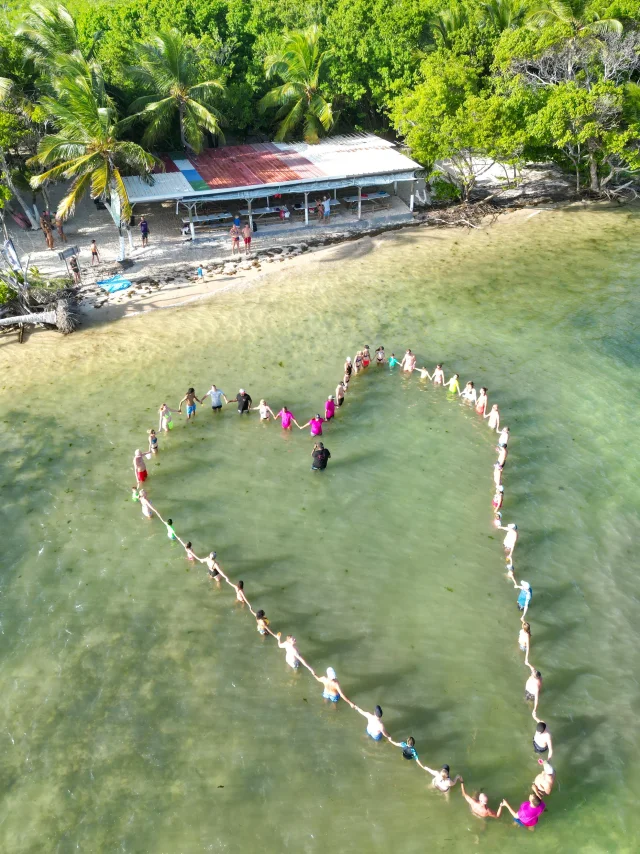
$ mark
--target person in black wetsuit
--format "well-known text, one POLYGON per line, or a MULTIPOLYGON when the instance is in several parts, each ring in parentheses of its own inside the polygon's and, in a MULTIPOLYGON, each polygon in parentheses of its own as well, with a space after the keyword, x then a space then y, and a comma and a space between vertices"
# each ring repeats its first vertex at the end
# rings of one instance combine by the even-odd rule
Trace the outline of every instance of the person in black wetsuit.
POLYGON ((238 414, 248 413, 250 411, 252 404, 252 398, 244 389, 240 389, 237 398, 229 402, 237 402, 238 406, 238 414))
POLYGON ((324 444, 320 442, 315 444, 312 454, 313 461, 311 469, 314 471, 322 470, 326 469, 327 463, 331 455, 328 449, 324 448, 324 444))

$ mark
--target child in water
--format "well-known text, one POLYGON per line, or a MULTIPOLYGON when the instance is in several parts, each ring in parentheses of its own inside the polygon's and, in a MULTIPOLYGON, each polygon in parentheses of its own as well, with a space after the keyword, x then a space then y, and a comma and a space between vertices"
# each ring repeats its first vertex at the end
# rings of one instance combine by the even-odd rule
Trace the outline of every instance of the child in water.
POLYGON ((423 380, 427 380, 425 379, 431 380, 431 376, 430 376, 426 367, 418 368, 417 367, 413 370, 419 370, 420 372, 420 379, 423 380))
POLYGON ((244 592, 244 582, 241 580, 239 580, 237 585, 232 585, 236 591, 236 601, 241 603, 243 605, 248 604, 244 592))
POLYGON ((187 542, 186 547, 186 556, 188 560, 192 562, 196 560, 196 556, 192 550, 192 544, 191 542, 187 542))
POLYGON ((400 364, 400 361, 396 359, 396 358, 394 353, 392 353, 390 358, 389 359, 389 367, 392 368, 400 364))
POLYGON ((438 363, 433 373, 432 378, 435 385, 444 385, 445 381, 443 368, 442 363, 438 363))
POLYGON ((173 527, 173 523, 172 519, 168 519, 166 524, 167 534, 168 538, 173 541, 177 540, 177 536, 173 527))
POLYGON ((442 383, 447 389, 449 394, 460 394, 459 374, 455 373, 449 381, 442 383))
POLYGON ((132 486, 134 487, 131 487, 132 492, 131 496, 131 500, 135 502, 139 502, 138 487, 136 486, 132 486))
POLYGON ((271 633, 268 629, 269 621, 266 617, 264 610, 261 609, 256 612, 257 630, 262 636, 266 635, 271 633))
POLYGON ((155 455, 157 454, 159 449, 158 444, 158 439, 156 433, 154 429, 150 429, 148 432, 149 438, 149 452, 155 455))

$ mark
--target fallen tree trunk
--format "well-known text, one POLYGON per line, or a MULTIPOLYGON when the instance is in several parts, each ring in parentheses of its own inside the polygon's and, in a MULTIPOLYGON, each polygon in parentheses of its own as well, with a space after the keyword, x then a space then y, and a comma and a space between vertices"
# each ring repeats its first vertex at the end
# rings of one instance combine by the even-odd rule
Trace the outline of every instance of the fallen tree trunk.
POLYGON ((18 316, 13 316, 0 319, 0 326, 9 326, 23 324, 41 324, 45 323, 53 325, 56 325, 56 311, 46 311, 18 316))

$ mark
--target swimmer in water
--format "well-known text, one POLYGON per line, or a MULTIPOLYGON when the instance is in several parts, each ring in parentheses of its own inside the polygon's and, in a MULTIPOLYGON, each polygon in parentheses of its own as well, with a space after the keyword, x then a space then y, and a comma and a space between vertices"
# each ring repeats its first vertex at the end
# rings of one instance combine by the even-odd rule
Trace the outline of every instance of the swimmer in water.
POLYGON ((423 769, 432 775, 433 779, 433 786, 441 792, 446 793, 458 782, 463 782, 463 778, 458 774, 453 780, 450 776, 450 769, 448 765, 443 765, 441 770, 437 771, 419 763, 423 769))
POLYGON ((221 585, 220 576, 223 574, 219 565, 216 560, 217 556, 216 552, 212 552, 205 558, 200 560, 201 563, 206 563, 208 570, 208 576, 210 580, 215 580, 217 586, 219 589, 221 585))
POLYGON ((505 426, 500 432, 498 440, 498 448, 504 447, 506 448, 508 444, 509 436, 509 428, 505 426))
POLYGON ((173 426, 173 422, 171 417, 171 413, 179 414, 179 410, 174 410, 169 408, 166 403, 163 403, 159 410, 159 414, 160 418, 159 423, 159 430, 168 433, 173 426))
POLYGON ((186 407, 187 421, 195 419, 196 411, 196 401, 202 404, 202 401, 197 397, 193 388, 189 388, 179 405, 179 412, 182 413, 182 404, 186 402, 186 407))
POLYGON ((366 712, 356 705, 352 703, 352 708, 362 715, 367 721, 366 733, 375 741, 380 741, 383 736, 390 741, 390 737, 381 721, 383 713, 381 708, 378 704, 374 710, 373 714, 366 712))
POLYGON ((257 630, 260 634, 264 636, 268 634, 272 634, 269 628, 269 621, 266 617, 264 610, 261 609, 256 612, 256 616, 257 630))
POLYGON ((501 484, 503 465, 496 463, 494 466, 494 483, 497 489, 501 484))
POLYGON ((141 484, 146 481, 148 474, 145 461, 145 457, 149 457, 150 453, 144 455, 140 449, 135 450, 133 460, 133 468, 137 483, 141 484))
POLYGON ((498 432, 500 423, 500 418, 498 405, 494 403, 489 413, 485 413, 483 418, 488 419, 488 424, 489 428, 498 432))
POLYGON ((316 681, 323 685, 323 698, 330 701, 333 705, 337 704, 341 697, 352 707, 354 706, 343 693, 337 679, 336 672, 332 667, 328 667, 326 671, 326 676, 318 676, 313 670, 311 671, 316 681))
POLYGON ((157 454, 159 449, 158 446, 158 439, 155 430, 151 429, 148 431, 149 439, 149 452, 153 454, 157 454))
POLYGON ((362 352, 362 367, 365 368, 369 366, 371 361, 371 357, 369 345, 365 345, 365 346, 362 352))
POLYGON ((514 551, 518 538, 518 532, 517 527, 514 523, 510 523, 506 526, 499 526, 499 529, 507 532, 505 536, 503 544, 505 551, 505 557, 508 562, 512 561, 514 551))
POLYGON ((416 366, 416 357, 409 348, 402 359, 401 366, 404 372, 411 373, 415 370, 416 366))
POLYGON ((504 467, 508 453, 508 450, 506 446, 498 448, 498 455, 497 462, 504 467))
POLYGON ((148 498, 145 490, 141 489, 138 494, 141 507, 142 513, 145 518, 151 519, 154 515, 153 508, 152 504, 148 498))
POLYGON ((335 405, 336 407, 334 396, 330 395, 325 403, 325 421, 327 422, 331 420, 335 415, 335 405))
POLYGON ((519 647, 521 651, 525 652, 525 665, 529 667, 529 659, 531 635, 529 622, 523 621, 519 632, 518 641, 519 647))
POLYGON ((417 367, 413 370, 419 370, 420 372, 420 379, 423 380, 430 380, 432 379, 431 374, 430 376, 426 367, 423 367, 419 369, 417 367))
POLYGON ((533 737, 533 749, 538 754, 542 754, 548 752, 548 759, 552 759, 553 750, 552 737, 544 721, 538 721, 533 737))
POLYGON ((173 527, 173 519, 168 519, 166 523, 167 537, 172 541, 176 541, 177 537, 176 533, 173 527))
POLYGON ((501 485, 496 488, 496 491, 492 500, 492 505, 496 514, 502 508, 504 495, 504 486, 501 485))
POLYGON ((402 749, 404 758, 408 760, 414 760, 419 761, 419 757, 415 747, 415 738, 409 736, 406 741, 400 742, 396 742, 389 738, 390 743, 402 749))
POLYGON ((319 415, 321 414, 317 414, 314 418, 310 419, 306 424, 302 425, 297 425, 300 429, 304 429, 310 425, 310 436, 317 436, 322 435, 322 425, 326 420, 319 415))
POLYGON ((392 368, 396 366, 401 364, 401 362, 396 358, 394 353, 392 353, 390 358, 389 359, 389 367, 392 368))
POLYGON ((472 404, 476 402, 477 397, 477 393, 475 389, 473 381, 468 381, 463 391, 459 392, 459 397, 461 397, 469 403, 472 404))
POLYGON ((449 380, 442 384, 447 388, 449 394, 460 394, 459 374, 455 373, 449 380))
POLYGON ((276 417, 270 407, 264 399, 261 399, 259 405, 252 409, 260 411, 260 421, 268 422, 271 417, 276 417))
POLYGON ((488 401, 487 388, 482 386, 480 392, 476 401, 475 407, 477 414, 478 414, 484 417, 488 401))
POLYGON ((541 764, 543 769, 536 777, 532 785, 533 792, 539 799, 546 795, 551 795, 555 781, 555 771, 550 762, 542 759, 538 759, 539 764, 541 764))
POLYGON ((385 361, 385 353, 384 348, 385 347, 381 346, 376 349, 375 353, 376 365, 382 365, 385 361))
POLYGON ((286 430, 290 430, 292 428, 292 424, 294 424, 298 427, 300 427, 294 416, 292 412, 289 411, 285 405, 274 417, 277 420, 279 417, 281 420, 282 429, 286 430))
POLYGON ((488 805, 488 799, 487 795, 483 793, 479 793, 477 798, 468 795, 464 787, 464 782, 461 781, 461 793, 468 804, 473 814, 478 817, 483 818, 499 818, 502 810, 502 806, 499 807, 497 812, 492 811, 488 805))
POLYGON ((536 715, 537 711, 542 683, 542 674, 531 665, 529 665, 531 673, 525 684, 524 698, 528 702, 532 700, 534 704, 532 713, 532 717, 536 720, 538 720, 536 715))
POLYGON ((435 368, 431 378, 435 385, 444 385, 445 381, 444 373, 443 368, 441 363, 438 363, 435 368))
POLYGON ((285 650, 285 658, 286 664, 294 670, 298 669, 302 660, 297 650, 295 637, 291 636, 287 636, 284 642, 281 639, 281 634, 279 631, 276 636, 278 644, 278 647, 285 650))
POLYGON ((186 553, 186 558, 191 562, 198 560, 192 549, 192 544, 190 541, 186 543, 185 549, 186 553))

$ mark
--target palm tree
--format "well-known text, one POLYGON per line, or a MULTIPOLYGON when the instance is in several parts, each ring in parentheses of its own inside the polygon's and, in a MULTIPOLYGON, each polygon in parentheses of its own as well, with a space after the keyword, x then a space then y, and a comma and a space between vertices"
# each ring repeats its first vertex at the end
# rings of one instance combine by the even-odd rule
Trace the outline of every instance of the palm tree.
POLYGON ((151 42, 137 46, 139 64, 130 69, 132 76, 141 84, 151 90, 150 94, 138 98, 131 104, 130 111, 134 116, 126 121, 129 126, 134 118, 140 118, 148 124, 141 141, 144 145, 151 146, 169 132, 176 112, 179 118, 180 136, 183 148, 188 148, 197 153, 202 150, 205 130, 222 138, 221 124, 224 116, 211 104, 214 96, 225 88, 219 80, 200 81, 198 56, 196 51, 176 29, 157 33, 151 42))
POLYGON ((533 26, 543 26, 547 24, 560 24, 568 30, 571 38, 574 39, 582 35, 598 35, 609 32, 623 33, 623 25, 619 20, 611 18, 605 19, 600 19, 597 14, 589 10, 590 0, 545 0, 544 4, 530 13, 528 20, 533 26))
POLYGON ((87 60, 91 59, 96 45, 101 36, 99 32, 93 36, 93 40, 87 51, 83 52, 74 18, 64 5, 50 2, 46 4, 35 4, 24 16, 16 32, 16 37, 24 46, 25 56, 42 70, 51 71, 57 57, 77 53, 81 55, 87 60))
POLYGON ((488 0, 488 2, 481 2, 482 16, 485 22, 494 26, 499 32, 519 26, 523 21, 527 11, 527 4, 522 0, 488 0))
MULTIPOLYGON (((44 97, 41 104, 48 112, 57 129, 56 133, 43 137, 36 153, 27 163, 46 170, 30 179, 32 187, 37 188, 46 183, 63 179, 72 180, 69 190, 58 206, 57 214, 64 219, 73 213, 76 205, 88 190, 92 199, 102 199, 111 213, 111 202, 118 198, 121 221, 129 221, 131 209, 123 179, 123 172, 148 176, 156 162, 155 158, 136 143, 118 140, 120 129, 114 105, 105 93, 103 80, 94 66, 90 66, 77 57, 71 57, 56 84, 56 97, 44 97)), ((121 252, 123 256, 124 238, 121 230, 121 252)))
POLYGON ((433 14, 429 18, 429 25, 434 32, 438 33, 443 46, 450 49, 452 48, 453 36, 456 32, 464 27, 469 21, 469 16, 465 7, 460 3, 452 0, 447 7, 433 14))
POLYGON ((265 68, 267 79, 278 75, 284 82, 267 93, 259 103, 259 109, 263 112, 270 108, 278 108, 276 119, 280 122, 275 137, 276 141, 283 141, 291 137, 296 128, 302 123, 304 139, 309 143, 316 143, 321 135, 333 126, 332 106, 319 91, 322 74, 333 55, 331 50, 320 51, 320 29, 315 25, 303 31, 297 31, 288 34, 279 53, 266 57, 265 68))

